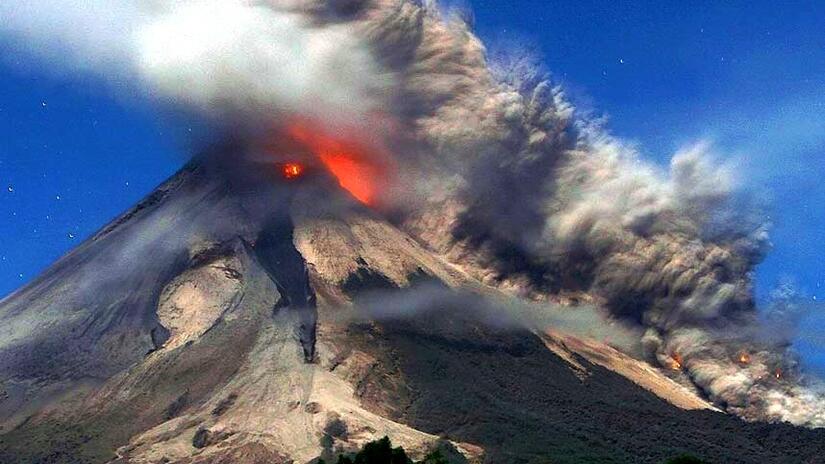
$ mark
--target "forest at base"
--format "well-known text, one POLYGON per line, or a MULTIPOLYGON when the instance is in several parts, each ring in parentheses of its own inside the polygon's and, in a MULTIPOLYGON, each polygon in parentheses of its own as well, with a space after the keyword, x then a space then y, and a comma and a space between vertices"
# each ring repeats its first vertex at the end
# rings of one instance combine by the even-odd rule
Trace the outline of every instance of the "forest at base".
MULTIPOLYGON (((381 439, 366 443, 362 449, 356 453, 347 455, 343 454, 339 455, 337 461, 333 464, 450 464, 448 460, 437 450, 430 453, 421 461, 414 461, 408 457, 406 453, 402 447, 393 447, 389 438, 386 436, 381 439)), ((690 455, 683 455, 667 460, 664 464, 710 464, 690 455)), ((319 459, 316 464, 326 464, 326 461, 319 459)))

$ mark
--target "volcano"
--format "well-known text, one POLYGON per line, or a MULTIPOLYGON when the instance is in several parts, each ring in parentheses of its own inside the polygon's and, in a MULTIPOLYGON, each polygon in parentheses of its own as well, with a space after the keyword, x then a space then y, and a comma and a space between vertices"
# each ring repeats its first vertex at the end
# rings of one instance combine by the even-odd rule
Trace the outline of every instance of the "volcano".
POLYGON ((358 201, 320 168, 286 180, 276 165, 262 161, 226 162, 227 157, 206 155, 191 162, 143 200, 45 271, 41 276, 0 303, 0 463, 308 463, 356 450, 367 442, 387 435, 417 458, 438 447, 452 462, 493 463, 657 463, 686 452, 718 463, 825 463, 825 432, 780 424, 750 423, 724 413, 653 368, 598 341, 553 330, 538 331, 476 317, 473 308, 434 304, 406 317, 354 316, 360 297, 379 294, 390 306, 394 295, 414 294, 417 288, 435 288, 481 296, 509 296, 479 282, 358 201))

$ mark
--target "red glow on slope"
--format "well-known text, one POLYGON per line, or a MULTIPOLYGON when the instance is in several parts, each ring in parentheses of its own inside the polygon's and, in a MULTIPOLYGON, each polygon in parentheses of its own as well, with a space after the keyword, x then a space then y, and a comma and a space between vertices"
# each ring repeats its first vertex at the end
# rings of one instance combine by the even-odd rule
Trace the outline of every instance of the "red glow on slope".
POLYGON ((367 205, 374 206, 380 186, 384 181, 386 170, 382 157, 378 155, 377 150, 370 150, 365 145, 354 140, 331 136, 317 129, 311 129, 307 122, 297 122, 288 126, 287 133, 290 137, 309 148, 311 152, 317 156, 324 165, 337 179, 340 185, 349 192, 358 200, 367 205))

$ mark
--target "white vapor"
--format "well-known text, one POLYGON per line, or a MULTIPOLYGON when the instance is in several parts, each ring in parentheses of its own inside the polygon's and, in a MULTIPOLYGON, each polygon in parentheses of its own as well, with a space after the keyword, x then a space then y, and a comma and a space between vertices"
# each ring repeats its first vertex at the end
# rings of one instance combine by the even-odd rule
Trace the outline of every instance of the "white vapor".
POLYGON ((111 77, 120 78, 133 74, 131 67, 134 54, 133 36, 144 20, 145 12, 140 1, 123 1, 113 2, 102 0, 73 1, 69 0, 35 0, 23 2, 0 2, 0 34, 8 39, 17 39, 14 44, 22 51, 37 55, 47 61, 48 66, 55 72, 74 71, 78 70, 101 73, 111 77))
POLYGON ((359 124, 382 107, 388 77, 379 73, 367 49, 345 24, 319 27, 310 23, 307 18, 271 3, 239 0, 207 0, 163 2, 154 0, 100 1, 33 0, 29 2, 3 2, 0 6, 0 34, 7 36, 33 53, 38 54, 57 72, 76 70, 93 72, 111 80, 115 86, 136 78, 140 87, 152 97, 204 111, 212 116, 242 118, 245 123, 255 122, 265 129, 279 122, 279 118, 310 117, 330 126, 359 124))
POLYGON ((592 121, 579 117, 558 86, 553 85, 531 57, 517 51, 491 56, 458 13, 440 10, 435 0, 219 0, 133 1, 110 6, 110 2, 29 1, 0 3, 0 34, 21 38, 53 61, 119 79, 127 76, 137 80, 148 93, 236 123, 266 126, 290 117, 309 118, 332 128, 355 125, 390 150, 401 181, 385 196, 395 199, 393 214, 407 231, 486 283, 544 302, 573 296, 600 305, 645 333, 641 340, 651 362, 672 370, 674 377, 697 386, 721 406, 750 419, 787 421, 825 427, 825 400, 817 387, 805 384, 783 340, 764 339, 752 298, 752 274, 768 247, 767 223, 738 193, 734 167, 718 163, 709 145, 703 142, 675 154, 668 172, 662 172, 592 121), (743 351, 750 356, 747 362, 736 361, 743 351))
POLYGON ((381 76, 366 49, 344 25, 315 28, 299 15, 277 10, 270 6, 240 1, 222 0, 175 4, 141 29, 137 35, 138 65, 146 81, 164 95, 209 111, 250 114, 264 118, 295 115, 333 122, 362 118, 383 106, 377 96, 382 95, 387 83, 381 76))

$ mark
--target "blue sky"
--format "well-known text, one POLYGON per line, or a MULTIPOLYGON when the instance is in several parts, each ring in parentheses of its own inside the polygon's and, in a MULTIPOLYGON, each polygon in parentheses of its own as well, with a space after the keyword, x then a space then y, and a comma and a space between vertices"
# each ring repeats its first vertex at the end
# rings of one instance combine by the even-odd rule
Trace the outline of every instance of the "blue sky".
MULTIPOLYGON (((774 226, 772 233, 774 249, 757 272, 757 293, 763 301, 780 280, 792 280, 809 299, 825 300, 825 261, 821 252, 825 237, 825 95, 825 2, 783 2, 781 9, 775 2, 623 2, 605 1, 475 0, 463 3, 474 11, 475 29, 491 45, 523 42, 538 50, 557 81, 563 83, 576 105, 609 116, 612 133, 636 142, 646 157, 664 165, 679 146, 701 139, 712 139, 721 155, 735 160, 746 188, 765 204, 774 226)), ((49 74, 32 63, 0 59, 0 216, 4 231, 0 249, 0 296, 14 290, 120 212, 137 201, 182 164, 188 146, 187 131, 140 100, 118 98, 94 77, 49 74)), ((821 332, 825 327, 825 316, 811 316, 802 331, 821 332)), ((825 349, 803 340, 800 345, 811 360, 825 349)))

